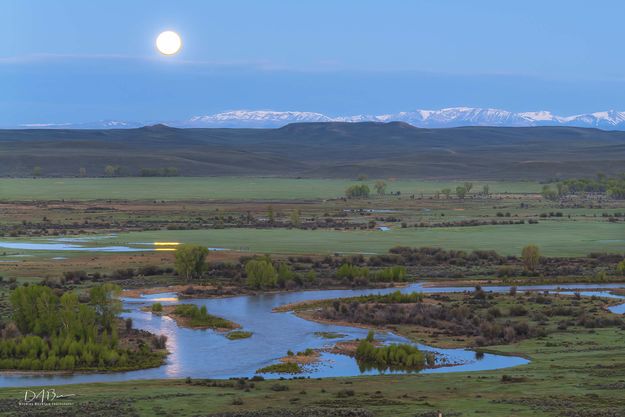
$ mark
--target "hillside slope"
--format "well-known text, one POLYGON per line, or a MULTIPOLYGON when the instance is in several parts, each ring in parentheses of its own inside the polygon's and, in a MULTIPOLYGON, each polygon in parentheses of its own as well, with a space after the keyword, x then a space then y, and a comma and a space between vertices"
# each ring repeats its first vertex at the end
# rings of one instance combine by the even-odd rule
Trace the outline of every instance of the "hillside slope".
POLYGON ((518 128, 466 127, 443 129, 421 129, 401 122, 383 123, 366 122, 358 123, 329 122, 325 123, 294 123, 278 129, 181 129, 158 125, 133 129, 83 130, 68 129, 0 130, 0 176, 30 176, 35 166, 41 167, 43 176, 75 176, 83 166, 91 176, 103 175, 105 165, 119 165, 128 175, 137 175, 142 168, 177 167, 181 175, 239 175, 333 177, 354 177, 360 174, 379 177, 506 179, 538 179, 590 175, 598 173, 615 174, 625 172, 625 132, 569 127, 540 127, 518 128))

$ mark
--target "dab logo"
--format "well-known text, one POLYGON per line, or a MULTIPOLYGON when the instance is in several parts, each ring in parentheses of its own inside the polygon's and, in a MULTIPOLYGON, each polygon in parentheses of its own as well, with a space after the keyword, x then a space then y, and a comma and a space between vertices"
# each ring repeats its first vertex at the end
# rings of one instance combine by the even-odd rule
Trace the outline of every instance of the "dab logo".
POLYGON ((42 389, 39 391, 25 390, 23 400, 19 401, 19 405, 28 406, 63 406, 72 405, 74 404, 66 399, 75 396, 75 394, 58 394, 54 388, 49 389, 42 389))

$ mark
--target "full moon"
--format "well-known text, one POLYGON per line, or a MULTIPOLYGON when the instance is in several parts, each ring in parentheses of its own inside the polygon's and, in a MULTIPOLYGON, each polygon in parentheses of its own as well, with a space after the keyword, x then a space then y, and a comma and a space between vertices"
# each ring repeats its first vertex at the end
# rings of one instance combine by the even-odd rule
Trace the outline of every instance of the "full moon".
POLYGON ((157 36, 156 42, 156 46, 159 52, 165 55, 172 55, 178 52, 182 46, 182 42, 180 36, 176 32, 170 31, 164 31, 157 36))

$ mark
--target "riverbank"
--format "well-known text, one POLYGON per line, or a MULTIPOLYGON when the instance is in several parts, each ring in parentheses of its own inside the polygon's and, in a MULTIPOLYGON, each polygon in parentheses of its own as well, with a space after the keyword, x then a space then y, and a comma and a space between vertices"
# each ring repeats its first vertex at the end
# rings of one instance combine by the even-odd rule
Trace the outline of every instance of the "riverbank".
POLYGON ((609 310, 612 306, 622 304, 622 300, 597 296, 582 297, 579 293, 569 291, 563 294, 550 292, 530 292, 488 293, 481 289, 457 293, 430 293, 426 296, 410 297, 398 293, 374 296, 305 301, 277 307, 274 311, 291 311, 300 318, 324 324, 358 327, 397 334, 417 342, 440 348, 486 348, 490 345, 508 343, 527 338, 540 338, 557 331, 563 331, 571 327, 574 332, 584 328, 611 327, 625 326, 625 322, 609 310))
MULTIPOLYGON (((58 393, 76 395, 69 410, 75 414, 82 414, 86 411, 108 416, 119 415, 151 416, 175 413, 181 417, 196 416, 201 403, 203 416, 228 412, 245 417, 257 416, 260 409, 268 415, 280 417, 281 410, 317 409, 320 415, 329 416, 337 410, 365 410, 377 417, 401 417, 428 416, 439 409, 445 416, 472 415, 477 410, 482 417, 589 416, 617 416, 625 414, 625 393, 622 389, 622 374, 617 370, 625 368, 625 339, 620 329, 598 329, 577 334, 553 334, 541 340, 526 340, 514 345, 492 347, 502 353, 522 352, 533 358, 530 364, 512 369, 445 374, 394 375, 315 379, 256 380, 252 389, 245 390, 246 384, 225 380, 195 385, 196 379, 158 380, 55 386, 58 393)), ((21 410, 17 403, 23 396, 23 388, 0 388, 0 415, 13 415, 21 410)))
POLYGON ((240 286, 229 286, 225 287, 221 286, 195 284, 164 286, 132 288, 123 290, 120 296, 126 298, 140 298, 146 295, 151 295, 169 293, 174 293, 181 299, 203 299, 226 298, 249 295, 249 296, 294 293, 300 293, 317 291, 363 289, 385 289, 394 288, 401 289, 413 283, 410 282, 394 282, 390 283, 374 283, 364 286, 332 285, 315 288, 297 289, 292 290, 282 289, 255 290, 240 286))
MULTIPOLYGON (((203 403, 202 412, 209 416, 215 413, 232 412, 247 417, 246 410, 265 410, 269 400, 278 417, 283 410, 310 408, 319 410, 320 415, 330 415, 338 409, 368 411, 376 416, 411 417, 440 410, 446 415, 467 415, 478 411, 484 417, 506 416, 525 417, 538 415, 553 416, 616 416, 625 413, 625 393, 623 395, 620 369, 625 369, 625 339, 620 328, 570 327, 565 330, 557 330, 542 337, 523 340, 506 345, 490 345, 487 351, 501 355, 520 355, 531 359, 531 363, 518 367, 486 371, 336 378, 253 381, 254 387, 247 390, 252 382, 240 383, 236 380, 220 380, 203 382, 192 376, 190 380, 180 379, 157 380, 71 385, 63 385, 62 380, 51 382, 58 392, 76 394, 77 402, 72 406, 74 414, 98 412, 103 415, 132 415, 146 416, 175 413, 182 417, 197 415, 197 402, 203 403)), ((19 410, 16 398, 23 397, 23 388, 0 388, 0 415, 11 415, 19 410)), ((225 300, 211 300, 210 311, 220 312, 218 306, 227 304, 234 311, 246 310, 247 315, 257 317, 259 313, 251 309, 250 300, 244 297, 225 300)), ((292 329, 278 319, 283 316, 269 312, 267 318, 280 328, 278 335, 303 327, 298 321, 292 329)), ((273 302, 284 299, 287 304, 294 294, 280 294, 273 302)), ((227 350, 219 349, 222 357, 228 354, 227 350)), ((575 296, 563 297, 574 301, 575 296)), ((191 366, 199 366, 196 359, 191 366)))

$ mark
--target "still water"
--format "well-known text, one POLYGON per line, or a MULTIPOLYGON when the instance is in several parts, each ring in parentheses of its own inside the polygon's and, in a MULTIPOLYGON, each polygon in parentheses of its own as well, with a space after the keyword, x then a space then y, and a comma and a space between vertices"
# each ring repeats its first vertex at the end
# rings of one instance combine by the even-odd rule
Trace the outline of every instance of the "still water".
MULTIPOLYGON (((332 290, 295 292, 226 298, 185 300, 181 302, 206 306, 209 312, 240 324, 243 329, 254 333, 251 338, 231 341, 224 336, 211 330, 195 330, 178 327, 172 319, 141 311, 141 307, 147 306, 156 301, 166 304, 178 302, 174 293, 157 294, 136 299, 123 299, 127 311, 123 316, 132 318, 135 327, 159 334, 167 334, 170 354, 165 365, 158 368, 119 373, 104 373, 42 376, 22 375, 0 375, 0 387, 123 381, 137 379, 170 378, 221 378, 253 376, 257 369, 273 363, 286 354, 287 350, 298 351, 329 346, 337 341, 365 337, 368 330, 351 327, 317 323, 301 319, 291 313, 273 313, 272 308, 285 304, 302 301, 391 292, 396 289, 366 289, 362 290, 332 290), (335 332, 346 336, 338 339, 326 340, 314 333, 318 332, 335 332)), ((529 360, 519 357, 488 354, 479 355, 468 349, 442 349, 419 345, 420 349, 436 352, 443 361, 457 365, 424 370, 420 373, 456 372, 499 369, 527 364, 529 360)), ((376 371, 361 372, 355 360, 346 356, 324 353, 320 364, 310 368, 304 376, 315 377, 351 376, 381 373, 376 371)), ((518 287, 519 290, 545 290, 598 289, 623 288, 625 284, 574 285, 518 287)), ((461 287, 429 288, 417 283, 401 289, 402 292, 463 292, 471 289, 461 287)), ((408 342, 403 337, 390 333, 378 333, 375 337, 386 342, 408 342)), ((487 291, 507 291, 509 287, 482 287, 487 291)), ((608 292, 598 291, 594 295, 613 296, 608 292)), ((279 377, 266 373, 264 377, 279 377)), ((620 312, 617 307, 614 312, 620 312)))
MULTIPOLYGON (((89 252, 137 252, 167 250, 174 250, 175 246, 178 242, 163 245, 158 242, 148 242, 134 243, 133 246, 117 245, 112 245, 98 246, 98 240, 107 239, 114 236, 108 235, 106 236, 85 237, 77 238, 66 238, 48 239, 44 241, 23 242, 19 241, 0 241, 0 249, 6 249, 32 251, 37 251, 64 252, 68 251, 89 252)), ((227 248, 213 247, 206 248, 211 251, 223 251, 227 248)), ((29 255, 11 255, 14 256, 31 256, 29 255)))

